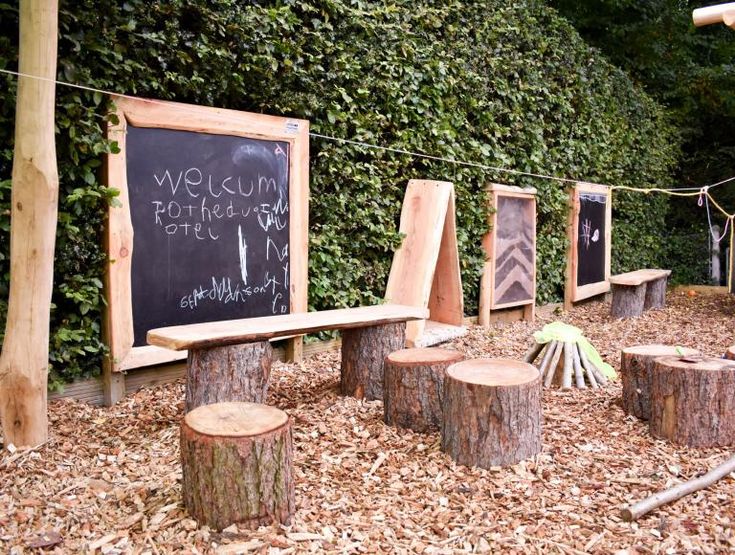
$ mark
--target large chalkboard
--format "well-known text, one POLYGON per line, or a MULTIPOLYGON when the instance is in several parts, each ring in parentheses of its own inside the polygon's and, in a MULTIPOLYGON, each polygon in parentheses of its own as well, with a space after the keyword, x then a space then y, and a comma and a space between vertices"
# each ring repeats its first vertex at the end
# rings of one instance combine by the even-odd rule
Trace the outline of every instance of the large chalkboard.
POLYGON ((126 142, 127 181, 134 237, 131 276, 134 331, 134 346, 145 346, 147 330, 164 326, 288 313, 289 306, 289 143, 282 141, 272 141, 196 132, 128 126, 126 142))
POLYGON ((578 255, 577 274, 577 285, 581 286, 606 280, 606 217, 608 197, 606 194, 580 192, 579 197, 579 211, 577 231, 577 251, 578 255))
MULTIPOLYGON (((181 353, 146 345, 147 330, 165 326, 254 317, 307 311, 309 121, 144 99, 113 97, 117 118, 108 128, 108 137, 119 145, 120 153, 106 156, 105 165, 108 186, 120 190, 119 204, 109 209, 105 240, 109 259, 106 276, 107 309, 104 320, 104 335, 110 351, 104 366, 105 383, 120 391, 120 382, 113 373, 180 359, 181 353)), ((288 344, 298 349, 296 338, 288 344)))

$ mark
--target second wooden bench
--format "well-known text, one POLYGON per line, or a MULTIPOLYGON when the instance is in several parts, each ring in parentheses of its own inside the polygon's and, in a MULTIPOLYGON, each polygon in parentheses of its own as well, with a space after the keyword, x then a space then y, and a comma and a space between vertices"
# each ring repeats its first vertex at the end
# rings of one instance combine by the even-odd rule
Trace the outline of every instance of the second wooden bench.
POLYGON ((610 283, 612 287, 612 294, 611 317, 616 318, 623 318, 639 316, 645 310, 653 308, 663 308, 665 304, 665 294, 668 277, 672 271, 659 269, 643 269, 610 277, 610 283))
POLYGON ((233 401, 265 402, 272 359, 270 339, 331 330, 342 330, 341 394, 369 400, 382 399, 384 359, 389 353, 405 348, 405 325, 407 321, 425 319, 430 315, 428 309, 402 305, 385 305, 351 308, 175 326, 150 330, 146 336, 149 344, 174 350, 188 350, 186 397, 186 412, 205 404, 233 401))

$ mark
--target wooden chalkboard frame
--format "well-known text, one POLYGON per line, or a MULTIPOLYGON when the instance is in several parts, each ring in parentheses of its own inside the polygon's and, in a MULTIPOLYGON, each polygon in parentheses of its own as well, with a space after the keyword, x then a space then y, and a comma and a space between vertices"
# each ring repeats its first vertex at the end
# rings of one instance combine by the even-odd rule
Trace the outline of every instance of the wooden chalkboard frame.
POLYGON ((110 351, 105 364, 104 373, 106 391, 115 387, 108 384, 116 379, 115 375, 131 369, 174 361, 186 357, 186 353, 175 352, 153 346, 133 347, 133 326, 131 280, 133 232, 129 202, 126 163, 126 131, 128 125, 244 137, 256 139, 285 141, 290 144, 289 191, 289 208, 290 312, 303 312, 307 309, 308 231, 309 127, 308 121, 215 108, 152 100, 112 96, 118 123, 108 126, 108 137, 117 142, 121 152, 106 156, 105 171, 108 186, 118 189, 121 206, 111 207, 108 213, 105 240, 108 257, 106 276, 107 309, 104 319, 104 335, 110 351))
POLYGON ((571 187, 569 195, 569 203, 570 207, 567 231, 568 241, 564 303, 566 309, 570 309, 573 303, 587 298, 608 292, 610 288, 611 244, 612 210, 612 189, 607 186, 580 182, 571 187), (578 254, 577 239, 579 231, 580 195, 586 193, 607 195, 605 213, 605 280, 580 286, 577 285, 578 271, 578 254))
POLYGON ((524 188, 493 183, 487 186, 490 230, 483 238, 483 248, 485 252, 486 258, 480 286, 479 323, 487 327, 490 323, 490 311, 521 306, 528 307, 524 310, 523 319, 532 321, 534 317, 536 282, 536 190, 532 188, 524 188), (513 302, 499 303, 495 297, 496 251, 498 202, 500 197, 511 197, 520 198, 531 201, 534 215, 533 224, 533 266, 532 283, 534 294, 532 298, 513 302))

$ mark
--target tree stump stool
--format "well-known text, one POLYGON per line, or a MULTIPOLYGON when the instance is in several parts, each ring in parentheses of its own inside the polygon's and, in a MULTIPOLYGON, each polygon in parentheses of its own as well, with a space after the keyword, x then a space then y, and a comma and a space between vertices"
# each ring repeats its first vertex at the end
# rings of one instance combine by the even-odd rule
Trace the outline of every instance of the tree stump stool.
POLYGON ((411 429, 418 432, 439 431, 442 420, 442 401, 446 370, 450 365, 465 359, 461 352, 440 348, 413 348, 396 351, 386 357, 385 363, 383 393, 384 407, 384 420, 386 424, 411 429))
POLYGON ((664 308, 666 303, 665 301, 668 276, 667 274, 648 282, 646 290, 643 308, 644 311, 649 309, 664 308))
POLYGON ((273 355, 272 347, 268 341, 263 341, 236 345, 189 350, 188 356, 185 411, 188 412, 199 406, 225 402, 243 402, 262 403, 266 399, 273 355))
POLYGON ((735 346, 730 346, 726 351, 723 357, 729 360, 735 360, 735 346))
POLYGON ((290 419, 286 413, 276 408, 260 404, 231 402, 202 406, 186 414, 181 424, 181 455, 183 475, 182 488, 184 505, 190 514, 201 524, 220 530, 234 523, 241 527, 254 529, 261 525, 276 523, 288 524, 294 509, 294 486, 292 476, 292 440, 290 419))
POLYGON ((456 363, 448 368, 444 386, 443 419, 441 442, 442 449, 457 463, 468 466, 488 467, 513 464, 537 454, 541 449, 541 381, 539 371, 530 364, 508 359, 476 359, 456 363))
POLYGON ((405 322, 347 329, 342 332, 341 394, 367 400, 383 400, 384 365, 386 356, 393 352, 404 348, 406 343, 405 322))
POLYGON ((655 359, 651 375, 651 412, 649 426, 651 434, 655 437, 667 439, 675 443, 692 447, 730 446, 735 443, 735 362, 718 358, 684 359, 672 356, 655 359))
POLYGON ((649 420, 650 416, 650 393, 651 373, 655 359, 662 356, 673 356, 679 354, 683 356, 690 356, 699 355, 699 352, 693 349, 655 344, 634 346, 623 349, 621 354, 622 403, 624 412, 635 416, 640 419, 649 420))

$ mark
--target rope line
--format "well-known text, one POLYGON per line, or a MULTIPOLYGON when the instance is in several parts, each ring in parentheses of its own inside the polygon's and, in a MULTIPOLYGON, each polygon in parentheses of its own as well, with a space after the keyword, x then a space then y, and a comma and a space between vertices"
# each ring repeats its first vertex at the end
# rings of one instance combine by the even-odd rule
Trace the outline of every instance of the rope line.
MULTIPOLYGON (((311 137, 329 141, 400 154, 452 164, 478 168, 483 170, 549 180, 561 183, 580 183, 604 186, 613 189, 635 191, 647 193, 652 192, 660 192, 680 196, 694 196, 698 193, 686 194, 676 193, 680 191, 699 191, 702 187, 689 187, 665 189, 658 188, 646 189, 623 186, 613 186, 606 184, 593 182, 581 179, 566 178, 493 166, 484 164, 439 156, 369 143, 352 139, 346 139, 314 132, 309 132, 311 137)), ((132 100, 141 101, 167 106, 168 102, 154 99, 144 99, 123 93, 118 93, 93 87, 0 68, 0 73, 18 77, 23 77, 110 96, 116 96, 132 100)), ((712 188, 735 180, 734 176, 707 187, 712 188)), ((185 110, 187 105, 182 104, 180 109, 185 110)), ((224 120, 226 115, 221 116, 224 120)))

